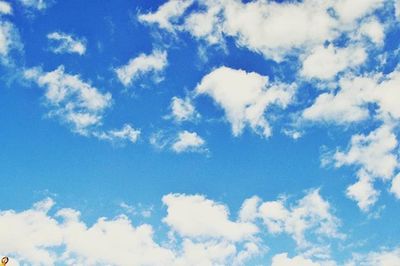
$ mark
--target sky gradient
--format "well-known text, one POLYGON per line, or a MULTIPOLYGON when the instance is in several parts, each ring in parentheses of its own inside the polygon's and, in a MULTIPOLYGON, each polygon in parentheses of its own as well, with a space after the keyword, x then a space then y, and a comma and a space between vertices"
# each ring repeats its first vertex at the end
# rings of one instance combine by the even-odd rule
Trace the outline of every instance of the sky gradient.
POLYGON ((0 194, 0 256, 10 256, 9 265, 178 265, 364 266, 400 266, 400 162, 398 145, 400 120, 400 0, 305 0, 301 1, 243 0, 178 0, 160 1, 135 0, 95 1, 68 0, 0 0, 0 194))

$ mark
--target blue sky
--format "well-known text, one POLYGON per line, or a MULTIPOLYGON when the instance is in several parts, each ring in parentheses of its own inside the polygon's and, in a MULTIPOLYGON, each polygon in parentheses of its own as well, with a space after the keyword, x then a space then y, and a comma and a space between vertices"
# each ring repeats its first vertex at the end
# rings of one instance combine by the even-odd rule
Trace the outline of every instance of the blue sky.
POLYGON ((400 265, 399 223, 400 175, 399 170, 400 60, 400 1, 386 0, 269 1, 265 0, 100 1, 58 0, 0 0, 0 182, 0 256, 10 256, 10 265, 258 265, 286 266, 351 265, 390 266, 400 265))

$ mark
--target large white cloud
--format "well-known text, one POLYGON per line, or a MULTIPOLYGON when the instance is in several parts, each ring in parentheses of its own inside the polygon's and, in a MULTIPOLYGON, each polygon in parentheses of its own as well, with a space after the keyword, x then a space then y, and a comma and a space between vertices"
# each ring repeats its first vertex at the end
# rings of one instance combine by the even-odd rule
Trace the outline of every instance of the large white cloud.
POLYGON ((195 90, 197 94, 205 94, 209 96, 220 106, 224 109, 227 120, 231 123, 233 133, 236 137, 241 134, 245 126, 249 126, 255 132, 265 137, 269 137, 272 133, 271 127, 267 119, 264 114, 272 106, 277 106, 283 109, 293 101, 296 88, 295 84, 271 83, 267 77, 254 72, 248 72, 225 67, 220 67, 205 76, 197 86, 195 90))
MULTIPOLYGON (((154 231, 152 225, 138 221, 134 222, 123 214, 111 219, 103 217, 90 224, 84 222, 78 210, 67 208, 56 208, 54 200, 48 198, 35 204, 32 208, 24 211, 0 210, 0 254, 5 254, 11 257, 10 265, 89 265, 139 266, 148 265, 184 266, 189 265, 201 266, 222 265, 246 265, 253 258, 263 256, 268 246, 260 239, 264 232, 254 219, 263 219, 263 213, 247 221, 243 221, 243 210, 254 203, 261 204, 259 197, 252 197, 244 202, 238 219, 233 219, 226 205, 209 199, 201 195, 169 194, 162 198, 168 212, 162 220, 167 226, 167 238, 154 231)), ((313 228, 306 226, 319 220, 310 212, 319 213, 325 221, 329 215, 325 200, 320 199, 318 192, 313 191, 300 200, 297 207, 288 212, 309 213, 299 218, 304 225, 304 230, 316 230, 316 235, 326 230, 322 223, 317 227, 313 228), (308 210, 301 208, 312 208, 317 210, 308 210)), ((283 261, 292 262, 309 261, 299 255, 291 259, 283 254, 277 254, 273 260, 273 265, 283 261)))
POLYGON ((145 54, 141 54, 137 57, 133 58, 125 65, 120 67, 115 70, 118 77, 121 82, 124 86, 129 86, 138 78, 143 75, 150 74, 148 73, 160 74, 164 69, 167 65, 167 52, 163 51, 156 50, 151 54, 147 55, 145 54))
POLYGON ((324 1, 308 0, 300 2, 279 3, 272 1, 252 1, 244 3, 238 0, 202 0, 195 2, 203 8, 188 13, 184 11, 195 1, 185 1, 180 4, 172 0, 161 5, 157 11, 139 16, 140 20, 150 23, 157 23, 159 27, 170 30, 174 29, 188 32, 198 39, 203 39, 212 44, 224 43, 223 36, 233 37, 237 45, 262 54, 266 57, 279 61, 290 54, 297 53, 301 50, 308 50, 316 46, 322 45, 327 41, 332 41, 340 36, 340 32, 349 33, 356 28, 360 20, 382 6, 383 0, 353 1, 324 1))

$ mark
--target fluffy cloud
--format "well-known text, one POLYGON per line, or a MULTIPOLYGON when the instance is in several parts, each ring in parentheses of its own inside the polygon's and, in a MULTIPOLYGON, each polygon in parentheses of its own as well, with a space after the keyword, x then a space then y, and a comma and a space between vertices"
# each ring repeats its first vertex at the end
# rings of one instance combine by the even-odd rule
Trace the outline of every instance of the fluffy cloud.
POLYGON ((179 132, 178 136, 174 143, 172 145, 172 150, 178 153, 184 152, 187 151, 194 151, 199 152, 204 151, 203 146, 205 145, 205 141, 195 132, 191 132, 184 130, 186 131, 179 132))
POLYGON ((340 18, 342 23, 352 23, 356 20, 366 15, 371 13, 382 5, 385 2, 382 0, 340 0, 335 2, 334 6, 335 10, 340 18))
POLYGON ((197 86, 195 90, 197 94, 205 94, 209 96, 220 106, 224 109, 227 120, 231 123, 233 133, 236 137, 241 134, 247 124, 253 131, 265 137, 269 137, 272 133, 271 126, 263 114, 272 106, 276 106, 284 108, 293 101, 296 86, 292 84, 274 83, 270 83, 267 77, 254 72, 247 72, 226 67, 220 67, 205 76, 197 86))
MULTIPOLYGON (((238 220, 233 220, 227 206, 209 199, 201 195, 169 194, 161 198, 167 209, 167 214, 162 220, 167 227, 169 241, 160 240, 161 234, 156 236, 151 224, 142 223, 136 226, 126 215, 121 214, 112 219, 102 217, 90 225, 86 223, 81 219, 79 210, 67 208, 56 208, 53 200, 48 198, 35 204, 31 209, 18 212, 11 210, 0 210, 0 254, 8 254, 12 259, 10 265, 56 265, 60 263, 68 265, 172 265, 184 266, 189 265, 245 265, 253 258, 262 256, 266 247, 260 239, 261 230, 254 219, 244 221, 244 217, 249 218, 249 210, 246 216, 242 210, 261 203, 258 197, 251 197, 243 203, 238 220)), ((326 202, 320 199, 318 192, 313 191, 300 200, 296 207, 291 210, 300 213, 309 212, 305 216, 301 216, 304 230, 313 229, 307 225, 316 221, 314 215, 308 215, 312 212, 328 217, 326 202), (311 208, 316 210, 308 210, 300 208, 311 208)), ((299 256, 289 259, 286 254, 277 254, 273 260, 273 265, 280 265, 284 262, 308 262, 307 258, 299 256)), ((321 226, 313 228, 317 232, 328 232, 321 222, 321 226)), ((262 218, 265 213, 260 211, 256 219, 262 218)))
POLYGON ((303 64, 301 74, 309 78, 330 79, 336 76, 338 73, 351 67, 357 66, 365 61, 367 57, 367 55, 364 48, 355 46, 356 47, 337 48, 330 45, 326 47, 321 46, 317 47, 303 60, 303 64))
POLYGON ((374 189, 373 184, 374 179, 379 178, 387 180, 392 178, 395 170, 398 166, 398 158, 394 151, 398 144, 396 137, 393 133, 391 126, 384 125, 367 135, 355 135, 352 137, 350 147, 346 152, 338 151, 335 153, 333 159, 337 168, 346 165, 354 165, 360 167, 357 174, 359 181, 347 188, 347 195, 351 198, 357 201, 358 205, 362 210, 367 211, 371 205, 375 203, 378 197, 379 193, 374 189))
POLYGON ((203 39, 212 44, 223 43, 223 36, 233 37, 237 45, 262 54, 267 58, 271 58, 280 61, 290 54, 297 53, 302 50, 308 50, 316 46, 322 45, 327 41, 333 41, 340 36, 340 32, 348 33, 357 28, 357 22, 382 6, 383 0, 353 1, 346 0, 338 1, 320 1, 310 0, 299 2, 292 2, 283 4, 271 1, 252 1, 244 3, 238 0, 226 1, 206 0, 208 1, 197 1, 202 8, 186 13, 186 9, 191 5, 193 1, 186 1, 180 4, 175 1, 169 1, 159 7, 156 12, 145 14, 138 17, 144 22, 158 24, 162 28, 170 30, 174 29, 188 32, 198 39, 203 39))
POLYGON ((50 48, 53 52, 57 54, 64 53, 76 53, 80 55, 81 55, 85 54, 86 50, 86 42, 84 39, 80 39, 72 35, 60 32, 55 32, 48 34, 47 37, 50 41, 52 41, 54 45, 50 48))
POLYGON ((358 122, 367 119, 369 116, 369 111, 366 107, 369 99, 369 93, 376 85, 375 80, 373 79, 361 77, 356 77, 353 79, 341 79, 339 84, 341 88, 336 94, 332 92, 328 92, 320 94, 312 105, 304 110, 302 116, 307 120, 318 122, 331 122, 341 124, 353 122, 358 122))
POLYGON ((359 208, 364 211, 368 211, 371 205, 373 205, 378 199, 379 193, 374 187, 372 178, 367 174, 361 170, 357 174, 358 178, 357 182, 349 186, 346 191, 346 195, 351 199, 356 201, 359 208))
POLYGON ((366 21, 366 22, 362 24, 359 30, 359 34, 369 38, 371 41, 378 45, 380 45, 383 43, 385 35, 383 25, 376 19, 371 19, 366 21))
POLYGON ((0 1, 0 15, 4 14, 8 15, 12 14, 13 11, 11 6, 8 2, 2 1, 0 1))
POLYGON ((110 93, 103 93, 88 83, 81 80, 78 75, 72 75, 65 72, 64 66, 60 66, 55 70, 48 73, 36 68, 25 70, 25 78, 36 82, 41 87, 45 89, 45 95, 46 103, 50 109, 49 115, 60 118, 64 122, 72 126, 73 131, 83 135, 89 135, 91 129, 101 124, 104 111, 109 108, 112 102, 112 98, 110 93))
POLYGON ((335 166, 340 167, 346 165, 357 165, 368 174, 374 177, 379 177, 385 179, 391 178, 397 165, 397 156, 393 153, 398 144, 396 137, 392 132, 392 127, 384 125, 373 131, 368 135, 355 135, 352 137, 349 149, 345 152, 337 151, 334 156, 335 166))
POLYGON ((256 226, 250 223, 232 222, 228 217, 228 211, 226 207, 201 196, 170 194, 163 197, 163 202, 167 205, 168 213, 164 220, 180 238, 180 242, 159 244, 155 240, 153 228, 150 224, 143 224, 135 226, 127 216, 120 215, 112 219, 102 217, 90 225, 81 220, 79 211, 73 209, 65 208, 54 210, 54 201, 49 198, 37 203, 30 209, 18 212, 12 210, 0 211, 0 231, 2 236, 0 240, 0 254, 8 254, 11 258, 10 265, 56 265, 60 263, 68 265, 171 265, 243 265, 248 259, 260 254, 258 244, 246 240, 258 232, 256 226), (243 243, 243 247, 235 243, 237 242, 243 243), (203 235, 206 239, 197 239, 203 235))
POLYGON ((124 86, 130 86, 135 80, 141 76, 146 74, 153 73, 157 75, 161 73, 167 65, 167 54, 168 53, 156 50, 150 55, 141 54, 137 57, 132 59, 125 65, 120 67, 115 70, 118 77, 121 82, 124 86))
POLYGON ((345 265, 348 266, 396 266, 400 264, 400 248, 396 248, 392 250, 385 249, 380 251, 371 252, 367 254, 356 254, 352 261, 349 262, 345 265))
POLYGON ((341 238, 344 236, 337 231, 340 224, 339 220, 335 216, 331 214, 331 205, 321 197, 318 190, 315 190, 310 192, 303 198, 298 201, 297 204, 289 208, 285 207, 285 203, 283 200, 263 202, 259 208, 259 215, 267 227, 269 232, 275 234, 284 232, 292 236, 298 245, 303 248, 311 245, 305 238, 305 232, 309 230, 312 231, 320 236, 324 236, 336 238, 341 238))
POLYGON ((224 205, 216 203, 199 195, 193 195, 171 194, 163 197, 163 202, 167 207, 167 215, 163 221, 182 236, 192 237, 217 238, 221 238, 233 241, 239 241, 248 239, 258 232, 257 227, 251 223, 247 222, 235 222, 230 220, 228 209, 224 205))
POLYGON ((386 123, 391 120, 400 118, 400 107, 397 103, 400 99, 400 92, 396 89, 400 84, 400 71, 396 69, 390 73, 385 75, 380 73, 367 76, 351 76, 342 78, 339 83, 340 89, 336 92, 326 92, 319 95, 316 99, 313 105, 307 108, 303 111, 303 116, 306 120, 332 122, 342 124, 352 122, 358 122, 366 119, 370 117, 370 110, 367 106, 373 104, 369 107, 376 112, 375 118, 379 119, 386 123))
POLYGON ((57 222, 53 217, 48 216, 48 212, 54 203, 50 198, 36 204, 31 209, 24 211, 18 213, 12 210, 0 212, 0 233, 1 231, 0 250, 0 254, 9 254, 16 257, 18 260, 27 261, 34 265, 54 265, 57 256, 49 249, 55 246, 61 245, 63 237, 62 231, 57 222))
POLYGON ((183 99, 178 97, 173 97, 171 101, 172 118, 176 121, 179 122, 190 120, 195 119, 193 118, 199 117, 199 115, 196 111, 194 106, 192 103, 190 98, 187 98, 183 99))
POLYGON ((171 22, 177 19, 182 16, 185 11, 193 2, 193 0, 182 0, 180 1, 169 1, 164 4, 154 13, 139 15, 138 19, 143 22, 152 24, 155 23, 161 28, 169 30, 173 30, 173 26, 171 22))

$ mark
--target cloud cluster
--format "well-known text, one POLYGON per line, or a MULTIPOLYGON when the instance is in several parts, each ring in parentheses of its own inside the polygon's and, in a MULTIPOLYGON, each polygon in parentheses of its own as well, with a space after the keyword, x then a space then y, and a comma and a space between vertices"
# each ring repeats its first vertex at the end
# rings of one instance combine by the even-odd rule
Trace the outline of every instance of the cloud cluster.
MULTIPOLYGON (((262 224, 257 224, 254 219, 249 219, 250 203, 254 198, 246 200, 242 207, 237 220, 232 219, 227 206, 200 195, 169 194, 161 198, 168 212, 162 221, 168 228, 170 241, 157 241, 153 227, 149 224, 135 224, 125 215, 120 215, 112 219, 100 218, 90 226, 81 220, 79 211, 68 208, 55 208, 55 202, 49 198, 37 203, 30 209, 18 212, 12 210, 0 211, 0 253, 9 255, 13 259, 9 265, 23 265, 27 263, 34 265, 55 265, 61 262, 66 265, 195 265, 244 265, 253 258, 264 254, 266 247, 259 239, 260 234, 266 233, 262 224)), ((323 222, 333 216, 329 211, 329 203, 321 198, 318 191, 311 191, 289 212, 310 212, 300 208, 316 208, 315 214, 307 214, 295 215, 291 218, 293 223, 306 224, 314 223, 318 229, 314 234, 331 236, 323 222)), ((276 206, 268 206, 266 201, 256 212, 258 218, 267 219, 265 212, 276 213, 276 206)), ((273 258, 273 266, 291 259, 281 253, 273 258)), ((292 261, 308 261, 312 258, 296 258, 292 261)), ((312 228, 305 225, 301 228, 303 232, 312 228)))
POLYGON ((223 1, 215 0, 201 0, 199 1, 183 1, 179 4, 175 1, 169 1, 159 7, 156 12, 139 15, 139 20, 145 23, 155 24, 164 29, 189 32, 195 38, 204 40, 211 44, 219 44, 224 42, 224 37, 232 37, 235 41, 237 46, 242 47, 261 54, 265 57, 279 61, 283 60, 286 56, 295 54, 302 50, 306 54, 315 47, 322 45, 326 42, 332 42, 341 36, 341 32, 348 33, 357 28, 359 20, 369 15, 384 4, 382 0, 355 1, 344 0, 340 1, 324 1, 308 0, 300 2, 291 2, 283 4, 276 2, 258 0, 244 3, 238 0, 223 1), (195 2, 204 8, 190 12, 184 12, 195 2), (357 10, 352 13, 348 10, 357 10))
POLYGON ((112 95, 108 92, 102 92, 88 82, 82 80, 79 75, 73 75, 65 72, 65 66, 61 66, 50 72, 45 72, 39 68, 26 69, 24 72, 25 79, 35 82, 40 87, 44 89, 45 105, 49 108, 48 116, 58 118, 61 122, 66 124, 71 127, 72 131, 84 136, 93 136, 99 139, 114 142, 128 141, 133 143, 136 142, 140 135, 140 130, 134 129, 131 125, 126 124, 120 129, 113 129, 105 131, 100 128, 103 122, 104 114, 112 105, 112 95))

